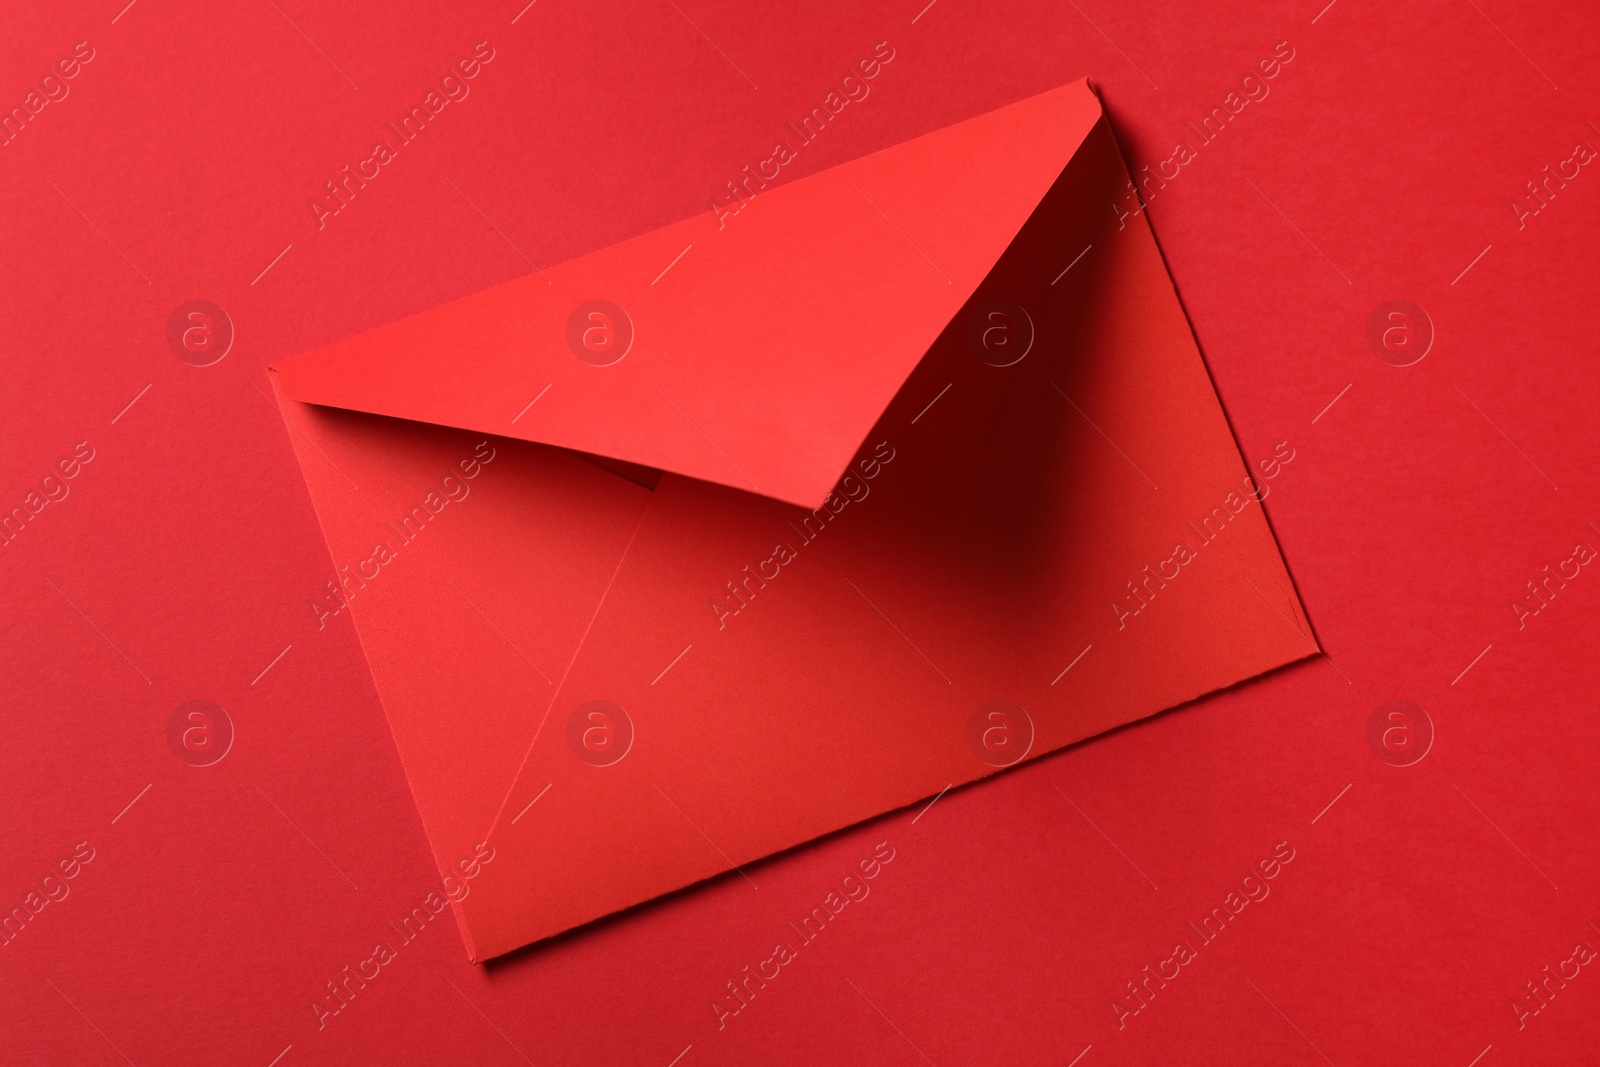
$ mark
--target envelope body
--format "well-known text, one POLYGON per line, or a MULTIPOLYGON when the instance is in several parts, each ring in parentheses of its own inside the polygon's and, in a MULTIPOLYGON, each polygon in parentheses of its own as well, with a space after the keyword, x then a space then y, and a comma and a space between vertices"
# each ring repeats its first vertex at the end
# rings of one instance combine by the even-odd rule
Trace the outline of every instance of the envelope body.
POLYGON ((708 213, 278 365, 273 380, 337 573, 311 608, 324 626, 352 616, 473 959, 485 960, 718 874, 758 883, 751 862, 1316 653, 1316 644, 1260 505, 1290 448, 1247 464, 1241 458, 1097 97, 1079 82, 782 186, 752 188, 737 212, 708 213))

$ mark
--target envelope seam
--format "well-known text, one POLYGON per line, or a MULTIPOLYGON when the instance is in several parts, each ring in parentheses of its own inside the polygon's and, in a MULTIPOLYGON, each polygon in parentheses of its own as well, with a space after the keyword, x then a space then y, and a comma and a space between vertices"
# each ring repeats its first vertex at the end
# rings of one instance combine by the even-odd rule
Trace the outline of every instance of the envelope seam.
POLYGON ((650 491, 650 498, 645 505, 588 622, 578 644, 552 694, 530 740, 521 763, 513 776, 485 834, 485 838, 491 836, 501 823, 512 794, 521 780, 548 719, 565 686, 568 676, 583 653, 589 636, 623 567, 628 560, 639 532, 654 502, 656 492, 650 491))

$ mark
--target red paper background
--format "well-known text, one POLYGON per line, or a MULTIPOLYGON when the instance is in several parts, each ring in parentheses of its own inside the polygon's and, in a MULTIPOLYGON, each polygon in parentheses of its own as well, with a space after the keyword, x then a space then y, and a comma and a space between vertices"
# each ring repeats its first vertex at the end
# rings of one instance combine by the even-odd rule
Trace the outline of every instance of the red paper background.
POLYGON ((781 9, 698 0, 602 10, 564 3, 227 7, 141 0, 14 10, 0 48, 0 104, 11 109, 83 39, 95 56, 0 154, 6 396, 0 487, 9 510, 80 440, 95 456, 0 554, 6 727, 0 746, 1 908, 20 906, 49 868, 86 840, 96 857, 0 951, 0 1060, 9 1063, 440 1063, 986 1062, 1473 1063, 1581 1062, 1600 1034, 1600 980, 1585 967, 1519 1029, 1512 999, 1598 934, 1593 692, 1597 606, 1587 566, 1520 629, 1508 602, 1595 531, 1594 234, 1600 188, 1586 166, 1520 227, 1510 201, 1595 130, 1597 17, 1575 5, 1368 3, 1184 6, 922 4, 781 9), (1295 58, 1150 200, 1149 212, 1248 460, 1295 447, 1265 506, 1328 655, 829 840, 718 881, 481 969, 468 966, 451 923, 432 925, 319 1030, 311 1002, 437 882, 354 632, 344 623, 319 633, 307 605, 331 568, 262 371, 267 364, 706 208, 709 196, 884 39, 897 57, 794 166, 799 174, 1088 74, 1099 84, 1132 167, 1153 166, 1281 40, 1295 58), (320 232, 305 202, 483 39, 496 51, 470 88, 320 232), (882 840, 896 858, 721 1031, 709 1003, 882 840), (1271 886, 1121 1029, 1110 1003, 1283 840, 1296 851, 1271 886), (238 336, 221 363, 195 369, 168 350, 167 316, 193 297, 226 307, 238 336), (1398 369, 1374 357, 1365 334, 1375 308, 1399 298, 1425 307, 1438 336, 1422 362, 1398 369), (238 734, 225 760, 191 768, 167 748, 167 719, 194 698, 225 707, 238 734), (1425 708, 1437 737, 1421 763, 1391 767, 1368 746, 1368 720, 1391 699, 1425 708))

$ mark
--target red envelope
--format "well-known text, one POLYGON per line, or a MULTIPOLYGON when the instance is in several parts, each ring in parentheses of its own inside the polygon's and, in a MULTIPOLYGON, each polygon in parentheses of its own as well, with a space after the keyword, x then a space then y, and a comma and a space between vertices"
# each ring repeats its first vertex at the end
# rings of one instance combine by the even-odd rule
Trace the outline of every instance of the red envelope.
POLYGON ((749 169, 730 205, 278 365, 274 383, 339 575, 312 609, 324 625, 348 610, 353 617, 441 870, 467 874, 493 849, 494 865, 455 906, 473 959, 489 958, 1315 653, 1318 649, 1259 505, 1292 448, 1243 463, 1096 96, 1082 81, 783 185, 749 169))

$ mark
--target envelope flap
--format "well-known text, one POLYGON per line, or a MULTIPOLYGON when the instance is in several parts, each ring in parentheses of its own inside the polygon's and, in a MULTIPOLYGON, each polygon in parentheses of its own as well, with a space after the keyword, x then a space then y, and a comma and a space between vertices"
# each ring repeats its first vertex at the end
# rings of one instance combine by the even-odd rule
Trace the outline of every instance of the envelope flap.
POLYGON ((1100 116, 1100 104, 1086 82, 1079 82, 783 185, 761 186, 804 147, 811 127, 787 125, 772 157, 738 176, 744 198, 709 212, 276 365, 279 388, 296 400, 524 438, 659 468, 812 507, 822 503, 868 431, 929 347, 996 263, 1100 116))

